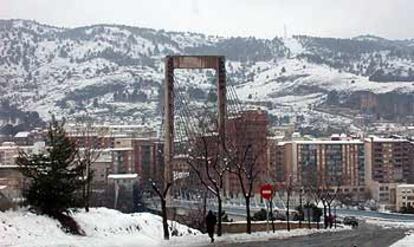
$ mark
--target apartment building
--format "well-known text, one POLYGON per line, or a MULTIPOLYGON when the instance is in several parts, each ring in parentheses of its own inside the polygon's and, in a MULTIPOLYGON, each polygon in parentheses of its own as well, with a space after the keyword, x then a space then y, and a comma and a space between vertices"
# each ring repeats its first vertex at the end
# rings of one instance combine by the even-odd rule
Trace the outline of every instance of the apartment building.
POLYGON ((412 154, 414 151, 414 144, 405 139, 371 137, 365 139, 366 175, 367 184, 370 185, 374 182, 383 183, 414 183, 414 161, 412 158, 412 154))

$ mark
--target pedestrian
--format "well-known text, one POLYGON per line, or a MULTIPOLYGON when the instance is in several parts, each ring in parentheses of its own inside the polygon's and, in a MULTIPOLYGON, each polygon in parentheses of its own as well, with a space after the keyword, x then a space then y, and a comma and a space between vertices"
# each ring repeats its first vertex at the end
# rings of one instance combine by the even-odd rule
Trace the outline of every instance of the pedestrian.
POLYGON ((214 242, 214 236, 215 226, 217 221, 216 217, 210 209, 206 217, 206 224, 207 232, 210 238, 212 243, 214 242))
POLYGON ((329 214, 329 228, 332 228, 333 227, 334 217, 332 214, 329 214))

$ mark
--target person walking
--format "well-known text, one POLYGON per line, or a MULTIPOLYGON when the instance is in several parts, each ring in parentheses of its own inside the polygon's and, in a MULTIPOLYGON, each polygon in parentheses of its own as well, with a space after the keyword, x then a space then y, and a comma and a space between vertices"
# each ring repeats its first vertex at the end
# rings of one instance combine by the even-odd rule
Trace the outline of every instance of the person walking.
POLYGON ((211 210, 209 210, 207 215, 206 218, 206 224, 207 232, 210 238, 212 243, 214 242, 214 236, 215 226, 217 222, 216 216, 215 216, 211 210))

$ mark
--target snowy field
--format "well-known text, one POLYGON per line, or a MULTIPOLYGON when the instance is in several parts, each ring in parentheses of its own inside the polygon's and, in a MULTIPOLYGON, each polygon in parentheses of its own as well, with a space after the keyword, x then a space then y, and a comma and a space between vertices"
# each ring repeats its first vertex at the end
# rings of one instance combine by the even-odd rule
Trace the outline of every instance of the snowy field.
MULTIPOLYGON (((174 237, 168 242, 163 240, 162 224, 161 217, 147 213, 124 214, 114 210, 103 208, 92 208, 88 214, 82 211, 73 214, 74 218, 85 232, 87 236, 74 236, 63 232, 60 228, 60 223, 57 221, 45 216, 36 215, 24 210, 13 212, 0 212, 0 247, 21 246, 58 246, 60 247, 67 246, 79 247, 84 246, 120 246, 138 246, 142 247, 161 246, 204 246, 210 243, 208 236, 197 231, 175 222, 169 222, 170 227, 177 230, 179 236, 174 237)), ((275 233, 269 232, 254 233, 250 235, 246 234, 227 234, 215 240, 219 243, 228 243, 289 238, 289 237, 344 230, 349 228, 337 228, 339 229, 317 230, 299 229, 290 231, 282 230, 275 233)))

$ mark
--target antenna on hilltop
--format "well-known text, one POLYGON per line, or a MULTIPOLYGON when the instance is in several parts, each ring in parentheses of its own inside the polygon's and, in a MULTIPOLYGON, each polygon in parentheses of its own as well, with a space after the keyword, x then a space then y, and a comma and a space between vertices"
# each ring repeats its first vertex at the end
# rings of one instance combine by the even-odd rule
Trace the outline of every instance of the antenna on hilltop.
POLYGON ((287 39, 288 38, 287 29, 287 27, 285 23, 284 26, 284 39, 287 39))

